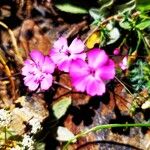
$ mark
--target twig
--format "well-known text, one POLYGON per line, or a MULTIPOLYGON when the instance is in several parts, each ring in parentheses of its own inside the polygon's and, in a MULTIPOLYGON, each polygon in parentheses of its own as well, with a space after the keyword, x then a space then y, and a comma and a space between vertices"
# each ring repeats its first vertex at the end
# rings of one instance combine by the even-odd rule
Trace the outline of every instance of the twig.
POLYGON ((11 93, 13 100, 16 98, 15 91, 15 84, 13 78, 11 74, 11 72, 8 66, 2 56, 0 54, 0 60, 5 69, 5 72, 8 77, 9 78, 12 89, 11 88, 11 93))
POLYGON ((23 60, 18 50, 18 48, 17 44, 16 39, 13 32, 7 25, 0 21, 0 25, 5 28, 8 32, 12 41, 12 44, 16 55, 18 59, 20 64, 23 64, 23 60))
MULTIPOLYGON (((10 77, 15 77, 16 76, 20 75, 22 73, 18 72, 20 73, 14 73, 12 76, 12 73, 10 77)), ((1 77, 0 80, 1 82, 1 80, 5 80, 9 78, 9 77, 1 77)))
POLYGON ((115 79, 125 88, 132 97, 134 97, 134 96, 130 91, 123 83, 124 82, 120 81, 115 75, 115 79))
POLYGON ((75 32, 78 31, 88 23, 85 21, 83 21, 74 26, 71 30, 65 37, 68 38, 75 32))
POLYGON ((63 87, 64 88, 70 91, 73 90, 71 88, 63 84, 56 81, 54 81, 54 84, 56 84, 63 87))

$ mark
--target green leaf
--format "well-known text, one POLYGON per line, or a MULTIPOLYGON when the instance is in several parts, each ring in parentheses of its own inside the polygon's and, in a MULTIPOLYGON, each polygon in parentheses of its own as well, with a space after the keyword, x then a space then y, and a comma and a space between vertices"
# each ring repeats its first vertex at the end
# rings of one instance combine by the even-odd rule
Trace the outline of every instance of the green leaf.
POLYGON ((150 20, 146 20, 136 25, 136 29, 137 28, 141 30, 144 30, 145 28, 150 27, 150 20))
POLYGON ((120 35, 120 33, 118 29, 118 27, 117 29, 116 27, 112 29, 109 33, 109 40, 107 41, 107 45, 111 44, 115 42, 119 39, 120 35))
POLYGON ((94 8, 92 7, 97 7, 98 3, 97 5, 97 0, 88 0, 88 2, 87 2, 84 0, 54 0, 54 6, 55 6, 62 11, 75 14, 84 14, 88 13, 89 9, 94 8))
POLYGON ((102 17, 100 13, 99 9, 95 8, 91 8, 89 11, 89 13, 94 20, 98 20, 102 17))
POLYGON ((57 119, 61 118, 66 112, 68 108, 71 103, 71 97, 63 97, 63 98, 54 104, 53 103, 52 109, 54 114, 57 119))
POLYGON ((79 6, 76 6, 72 4, 68 3, 65 3, 61 4, 56 4, 55 6, 62 11, 75 14, 87 14, 88 12, 86 9, 79 6))
POLYGON ((132 27, 130 23, 131 22, 125 21, 119 23, 120 27, 122 27, 124 29, 130 30, 132 27))
POLYGON ((138 9, 141 11, 150 11, 150 1, 148 0, 136 0, 137 8, 138 9))

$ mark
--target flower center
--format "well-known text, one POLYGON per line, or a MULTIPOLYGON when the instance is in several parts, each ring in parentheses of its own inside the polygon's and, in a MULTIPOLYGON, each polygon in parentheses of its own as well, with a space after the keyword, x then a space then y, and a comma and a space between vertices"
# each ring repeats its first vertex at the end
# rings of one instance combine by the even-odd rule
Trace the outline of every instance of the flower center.
POLYGON ((95 74, 95 69, 91 68, 90 68, 89 72, 94 78, 95 74))
POLYGON ((71 54, 68 50, 64 53, 68 56, 72 55, 71 54))

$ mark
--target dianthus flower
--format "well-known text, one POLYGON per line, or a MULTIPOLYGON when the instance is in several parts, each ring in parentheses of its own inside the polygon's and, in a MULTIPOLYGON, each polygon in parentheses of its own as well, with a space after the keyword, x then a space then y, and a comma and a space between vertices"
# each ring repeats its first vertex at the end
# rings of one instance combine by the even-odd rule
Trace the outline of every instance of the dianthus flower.
POLYGON ((84 61, 80 59, 79 59, 72 61, 72 63, 70 69, 70 74, 72 83, 76 90, 79 91, 83 92, 86 91, 87 93, 88 94, 92 96, 98 95, 102 95, 106 90, 105 84, 107 80, 113 79, 115 75, 115 67, 114 62, 110 59, 108 57, 104 50, 98 49, 100 48, 96 48, 92 50, 87 54, 88 61, 87 63, 84 61))
POLYGON ((53 49, 52 49, 50 54, 51 58, 56 65, 57 65, 59 70, 66 72, 69 72, 70 65, 72 60, 74 60, 78 58, 83 59, 81 60, 85 60, 86 56, 86 54, 81 52, 85 51, 84 50, 85 45, 84 44, 80 39, 75 38, 70 45, 71 46, 68 46, 67 39, 64 37, 60 37, 54 44, 53 49))
POLYGON ((44 91, 50 88, 52 84, 53 77, 52 76, 53 71, 54 73, 55 66, 54 64, 49 57, 50 56, 44 56, 41 52, 37 50, 33 50, 30 54, 31 59, 27 59, 24 64, 24 67, 22 69, 22 75, 24 75, 24 83, 27 87, 28 85, 29 90, 33 91, 37 89, 39 86, 39 90, 44 91))

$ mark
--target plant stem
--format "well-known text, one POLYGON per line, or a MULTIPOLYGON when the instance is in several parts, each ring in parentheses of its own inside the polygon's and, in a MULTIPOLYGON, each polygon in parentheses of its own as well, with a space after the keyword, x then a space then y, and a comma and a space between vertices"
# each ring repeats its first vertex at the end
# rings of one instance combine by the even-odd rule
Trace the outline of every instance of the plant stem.
POLYGON ((137 30, 138 38, 137 46, 136 47, 135 51, 137 51, 141 42, 141 38, 142 39, 140 31, 137 30))
POLYGON ((5 139, 5 145, 4 143, 6 149, 7 136, 6 127, 5 125, 4 129, 5 139))
POLYGON ((150 50, 147 44, 143 35, 141 33, 141 37, 143 41, 144 45, 148 55, 150 55, 150 50))
POLYGON ((113 124, 99 125, 92 128, 86 131, 84 131, 78 134, 73 138, 67 142, 67 143, 63 148, 63 150, 67 150, 69 148, 67 148, 69 144, 73 142, 74 140, 84 136, 89 133, 92 132, 99 131, 103 129, 117 128, 130 127, 150 127, 150 123, 144 124, 146 123, 136 123, 134 124, 113 124))

